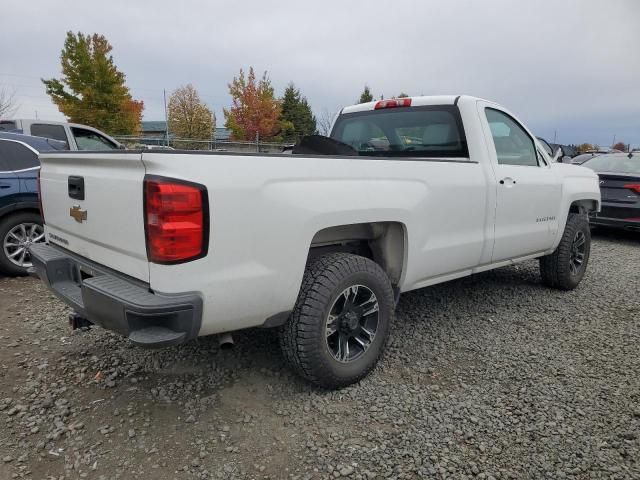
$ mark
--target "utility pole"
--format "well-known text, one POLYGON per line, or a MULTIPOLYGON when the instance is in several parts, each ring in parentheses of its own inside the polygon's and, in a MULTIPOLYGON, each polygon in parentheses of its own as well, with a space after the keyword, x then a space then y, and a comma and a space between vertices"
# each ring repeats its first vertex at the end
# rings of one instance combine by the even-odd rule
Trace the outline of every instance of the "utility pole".
POLYGON ((611 146, 613 147, 615 145, 616 135, 617 134, 614 134, 613 139, 611 146))
POLYGON ((40 119, 38 117, 38 112, 39 111, 35 110, 35 116, 36 120, 40 119))
MULTIPOLYGON (((212 131, 211 138, 213 141, 213 149, 217 148, 216 147, 216 120, 215 113, 212 108, 211 118, 212 116, 212 131)), ((210 142, 210 149, 212 149, 211 140, 210 142)))
POLYGON ((554 139, 553 143, 556 144, 557 144, 557 130, 554 130, 554 139))
POLYGON ((164 107, 165 119, 165 145, 169 147, 169 126, 167 108, 166 95, 166 91, 164 88, 163 90, 164 107))

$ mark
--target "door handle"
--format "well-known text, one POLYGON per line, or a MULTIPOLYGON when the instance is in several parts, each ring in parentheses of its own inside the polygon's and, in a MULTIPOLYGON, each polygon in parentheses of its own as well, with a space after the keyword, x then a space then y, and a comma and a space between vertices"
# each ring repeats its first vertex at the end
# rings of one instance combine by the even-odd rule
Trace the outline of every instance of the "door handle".
POLYGON ((68 176, 68 194, 71 199, 85 200, 84 178, 80 176, 68 176))
POLYGON ((11 188, 11 184, 4 183, 0 183, 0 189, 6 189, 11 188))
POLYGON ((498 182, 502 185, 504 185, 511 186, 516 184, 516 180, 510 177, 505 177, 498 182))

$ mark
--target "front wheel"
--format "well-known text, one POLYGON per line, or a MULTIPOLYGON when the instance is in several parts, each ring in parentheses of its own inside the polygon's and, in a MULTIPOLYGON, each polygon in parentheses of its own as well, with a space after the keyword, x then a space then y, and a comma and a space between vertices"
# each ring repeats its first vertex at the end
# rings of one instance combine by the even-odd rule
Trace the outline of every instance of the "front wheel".
POLYGON ((591 233, 587 217, 579 214, 569 214, 563 235, 559 245, 553 253, 540 258, 540 267, 543 283, 548 286, 564 290, 571 290, 577 287, 584 276, 590 255, 591 233))
POLYGON ((395 306, 393 290, 386 274, 378 264, 364 257, 341 253, 334 253, 312 260, 307 267, 296 305, 290 318, 280 331, 280 341, 283 352, 288 362, 297 373, 310 382, 325 388, 340 388, 361 380, 374 368, 385 347, 395 306))

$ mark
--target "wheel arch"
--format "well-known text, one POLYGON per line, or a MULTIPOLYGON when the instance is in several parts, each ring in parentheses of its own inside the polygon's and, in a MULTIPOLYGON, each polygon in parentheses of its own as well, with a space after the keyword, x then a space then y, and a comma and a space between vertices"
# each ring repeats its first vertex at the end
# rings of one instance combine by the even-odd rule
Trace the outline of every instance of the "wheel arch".
POLYGON ((388 221, 382 221, 330 226, 322 229, 315 233, 309 247, 308 261, 318 256, 330 253, 339 252, 353 253, 369 258, 378 264, 386 273, 396 290, 402 283, 406 269, 407 243, 407 232, 406 225, 400 222, 388 221))
POLYGON ((570 204, 569 213, 580 214, 587 214, 591 212, 598 211, 599 207, 599 201, 592 199, 581 199, 575 200, 570 204))
POLYGON ((551 253, 558 247, 563 235, 569 215, 574 214, 587 215, 591 212, 596 212, 600 210, 600 199, 587 196, 584 196, 572 199, 568 199, 564 205, 559 217, 558 228, 552 248, 546 253, 551 253))
POLYGON ((39 207, 36 202, 26 202, 22 203, 17 203, 4 206, 0 208, 0 219, 1 219, 13 214, 25 212, 34 213, 40 215, 39 207))

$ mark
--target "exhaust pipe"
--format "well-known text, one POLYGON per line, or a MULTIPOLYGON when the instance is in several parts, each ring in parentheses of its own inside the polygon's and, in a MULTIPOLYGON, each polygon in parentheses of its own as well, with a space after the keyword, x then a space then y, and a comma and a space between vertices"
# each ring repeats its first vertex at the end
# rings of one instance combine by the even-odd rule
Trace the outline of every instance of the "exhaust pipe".
POLYGON ((89 330, 93 324, 92 322, 87 319, 76 313, 70 313, 68 319, 69 317, 69 323, 73 330, 80 329, 84 331, 89 330))
POLYGON ((234 341, 232 336, 231 333, 223 333, 218 336, 219 344, 219 348, 222 350, 226 350, 231 349, 234 345, 234 341))

